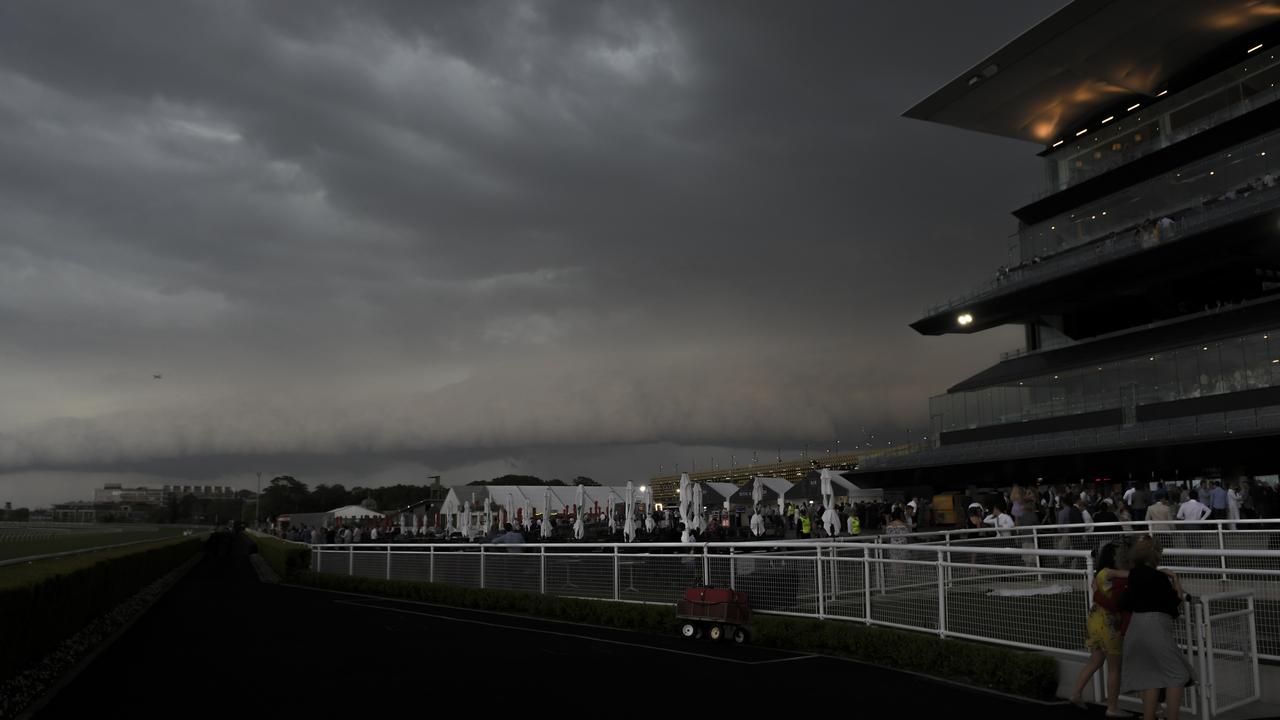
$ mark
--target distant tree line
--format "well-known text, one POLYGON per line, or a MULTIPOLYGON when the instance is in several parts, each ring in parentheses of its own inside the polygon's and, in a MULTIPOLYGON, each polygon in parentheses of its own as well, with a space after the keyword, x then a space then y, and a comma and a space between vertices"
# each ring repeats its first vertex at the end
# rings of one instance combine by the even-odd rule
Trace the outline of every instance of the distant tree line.
POLYGON ((467 484, 470 486, 517 485, 574 486, 578 485, 591 486, 599 486, 600 484, 591 478, 583 476, 576 477, 567 483, 559 479, 544 480, 535 476, 509 474, 485 481, 475 481, 467 484))
POLYGON ((377 510, 394 510, 434 496, 443 497, 447 490, 441 486, 400 484, 375 488, 353 487, 349 489, 341 484, 319 484, 313 488, 291 476, 274 477, 262 491, 260 516, 269 518, 286 513, 323 512, 348 505, 359 505, 377 510))
POLYGON ((6 507, 0 510, 0 521, 11 521, 24 522, 28 521, 30 514, 29 509, 25 507, 15 508, 6 507))

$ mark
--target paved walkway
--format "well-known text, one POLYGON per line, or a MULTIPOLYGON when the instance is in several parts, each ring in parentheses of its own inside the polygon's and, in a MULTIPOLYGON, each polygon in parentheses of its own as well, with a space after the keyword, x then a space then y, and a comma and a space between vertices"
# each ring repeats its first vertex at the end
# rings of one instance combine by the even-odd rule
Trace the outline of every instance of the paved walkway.
POLYGON ((865 664, 752 647, 702 642, 566 623, 262 583, 248 561, 247 547, 223 535, 212 543, 213 552, 49 704, 37 717, 99 717, 252 716, 281 711, 291 717, 376 716, 441 711, 463 701, 478 712, 533 712, 535 708, 575 714, 630 704, 638 714, 651 712, 655 701, 700 697, 708 710, 743 707, 744 699, 763 694, 779 701, 803 696, 807 702, 829 702, 856 715, 1024 717, 1055 718, 1102 716, 1100 707, 1088 714, 1067 705, 1036 704, 865 664))

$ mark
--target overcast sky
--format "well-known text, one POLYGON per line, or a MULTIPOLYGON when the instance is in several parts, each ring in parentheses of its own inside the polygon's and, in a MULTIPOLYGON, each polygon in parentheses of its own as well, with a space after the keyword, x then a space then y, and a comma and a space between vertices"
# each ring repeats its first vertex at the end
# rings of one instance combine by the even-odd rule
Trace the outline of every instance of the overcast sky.
POLYGON ((224 482, 251 487, 255 471, 350 485, 417 481, 437 472, 454 483, 514 472, 621 482, 691 465, 833 446, 923 433, 929 396, 988 364, 1020 334, 1002 330, 971 338, 921 338, 907 327, 927 304, 970 289, 1005 261, 1011 209, 1034 197, 1041 178, 1035 146, 900 118, 901 112, 1064 4, 1054 1, 897 2, 499 2, 139 1, 108 3, 14 0, 0 7, 0 500, 29 504, 84 497, 103 480, 224 482))

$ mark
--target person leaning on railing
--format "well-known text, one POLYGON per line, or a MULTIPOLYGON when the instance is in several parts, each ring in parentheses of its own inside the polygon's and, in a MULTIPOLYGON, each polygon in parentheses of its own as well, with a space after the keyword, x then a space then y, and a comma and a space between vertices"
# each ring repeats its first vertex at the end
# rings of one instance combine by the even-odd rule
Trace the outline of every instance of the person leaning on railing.
POLYGON ((1194 684, 1194 675, 1174 636, 1174 621, 1179 615, 1182 603, 1190 598, 1184 592, 1176 574, 1169 570, 1158 570, 1163 552, 1159 544, 1150 534, 1139 538, 1130 552, 1130 559, 1133 566, 1129 573, 1127 590, 1120 597, 1119 607, 1132 613, 1132 618, 1123 643, 1124 660, 1121 682, 1122 692, 1140 692, 1143 702, 1144 720, 1155 720, 1161 687, 1166 690, 1166 717, 1170 720, 1178 720, 1184 687, 1194 684))

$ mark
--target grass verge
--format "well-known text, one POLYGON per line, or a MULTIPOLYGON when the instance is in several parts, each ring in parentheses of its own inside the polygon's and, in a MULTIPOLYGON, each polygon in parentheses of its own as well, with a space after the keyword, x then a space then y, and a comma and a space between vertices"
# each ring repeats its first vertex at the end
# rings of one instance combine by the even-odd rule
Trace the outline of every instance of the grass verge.
POLYGON ((0 644, 0 679, 6 678, 26 664, 34 661, 86 624, 191 557, 203 547, 205 536, 192 536, 161 543, 115 549, 0 568, 0 644))
POLYGON ((268 535, 254 532, 246 535, 255 545, 258 553, 282 580, 288 581, 299 573, 309 569, 311 562, 311 552, 309 546, 283 541, 268 535))

